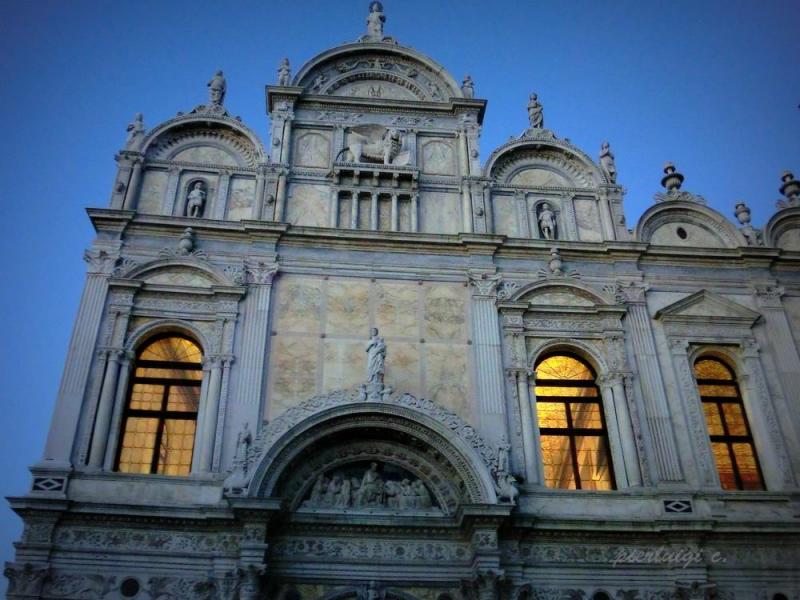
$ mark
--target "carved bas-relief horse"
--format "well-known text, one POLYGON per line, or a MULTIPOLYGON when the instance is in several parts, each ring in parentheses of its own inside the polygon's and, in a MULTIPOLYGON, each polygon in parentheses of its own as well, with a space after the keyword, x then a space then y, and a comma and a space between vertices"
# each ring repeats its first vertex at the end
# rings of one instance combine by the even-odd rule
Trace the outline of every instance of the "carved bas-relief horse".
POLYGON ((410 152, 402 150, 404 140, 403 136, 399 130, 392 128, 387 128, 377 125, 365 125, 351 128, 347 133, 346 146, 336 157, 337 161, 343 154, 345 162, 362 163, 374 163, 388 165, 405 165, 409 163, 410 152))

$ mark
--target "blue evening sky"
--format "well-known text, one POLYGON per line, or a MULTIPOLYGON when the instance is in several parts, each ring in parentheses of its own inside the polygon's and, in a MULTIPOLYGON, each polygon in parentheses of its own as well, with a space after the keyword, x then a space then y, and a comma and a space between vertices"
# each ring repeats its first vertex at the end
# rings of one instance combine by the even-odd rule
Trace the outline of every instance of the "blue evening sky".
MULTIPOLYGON (((264 85, 275 81, 279 59, 289 56, 294 72, 314 54, 362 35, 368 0, 214 2, 1 0, 0 5, 0 51, 2 70, 0 113, 6 124, 0 139, 0 270, 4 282, 0 295, 0 379, 2 495, 22 495, 29 487, 28 467, 41 455, 85 272, 81 254, 93 239, 84 206, 106 206, 115 174, 114 154, 125 140, 125 128, 136 111, 143 111, 148 128, 206 100, 206 83, 217 68, 224 69, 228 84, 227 107, 266 138, 264 85)), ((545 124, 595 158, 602 141, 608 138, 616 155, 620 183, 627 189, 625 204, 629 227, 633 227, 659 187, 663 162, 671 159, 686 176, 685 189, 704 195, 711 206, 731 219, 735 200, 743 199, 752 207, 754 225, 761 226, 773 215, 782 170, 793 169, 800 177, 800 97, 799 2, 792 0, 553 1, 450 1, 386 0, 387 33, 436 59, 460 82, 466 72, 475 79, 477 95, 489 100, 481 143, 482 157, 527 126, 526 104, 529 93, 535 90, 544 106, 545 124)), ((0 560, 11 559, 11 541, 20 535, 19 519, 0 506, 0 560)))

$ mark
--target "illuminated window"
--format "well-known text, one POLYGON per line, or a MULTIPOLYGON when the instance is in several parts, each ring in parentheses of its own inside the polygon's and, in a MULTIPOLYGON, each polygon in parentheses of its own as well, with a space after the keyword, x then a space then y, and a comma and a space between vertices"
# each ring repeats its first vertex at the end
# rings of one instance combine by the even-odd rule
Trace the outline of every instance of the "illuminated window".
POLYGON ((552 355, 541 360, 536 367, 536 405, 541 439, 545 482, 548 487, 567 489, 610 490, 615 488, 613 471, 609 451, 608 438, 599 391, 594 382, 596 376, 590 366, 578 358, 567 355, 552 355))
POLYGON ((721 485, 724 489, 735 490, 761 490, 765 489, 753 441, 738 385, 733 371, 721 361, 715 358, 703 357, 695 362, 694 371, 721 485))
POLYGON ((117 471, 129 473, 154 473, 170 475, 188 475, 191 466, 202 376, 202 354, 200 348, 186 337, 164 336, 150 341, 137 355, 123 419, 122 439, 117 456, 117 471))

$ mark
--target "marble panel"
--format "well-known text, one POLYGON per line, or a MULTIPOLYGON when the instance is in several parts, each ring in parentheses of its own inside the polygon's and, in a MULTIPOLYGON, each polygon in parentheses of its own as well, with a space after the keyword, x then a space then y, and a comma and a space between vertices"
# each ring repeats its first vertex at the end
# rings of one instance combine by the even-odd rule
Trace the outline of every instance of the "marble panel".
POLYGON ((789 229, 782 234, 775 242, 775 246, 787 250, 800 251, 800 229, 789 229))
POLYGON ((537 187, 571 187, 572 185, 568 180, 559 174, 549 170, 540 168, 528 168, 520 171, 513 175, 509 182, 514 185, 537 187))
POLYGON ((411 199, 405 198, 399 201, 398 206, 398 227, 399 231, 412 231, 412 204, 411 199))
POLYGON ((440 340, 452 340, 465 341, 467 329, 465 289, 461 284, 437 283, 428 286, 425 294, 424 305, 425 339, 440 340))
POLYGON ((254 178, 233 176, 232 177, 228 195, 228 220, 252 219, 252 215, 253 205, 255 198, 256 183, 254 178))
POLYGON ((707 230, 694 224, 686 223, 672 222, 664 225, 655 230, 651 236, 650 243, 656 245, 663 245, 687 247, 695 247, 716 248, 725 247, 719 238, 707 230), (685 235, 682 235, 679 229, 683 231, 685 235))
POLYGON ((455 175, 457 172, 456 166, 457 164, 454 146, 449 141, 437 140, 426 140, 422 137, 420 141, 422 161, 422 173, 445 175, 455 175))
POLYGON ((161 213, 164 196, 167 187, 168 175, 167 171, 153 170, 146 170, 142 181, 137 209, 140 213, 157 214, 161 213))
POLYGON ((327 168, 330 164, 330 140, 327 136, 319 132, 307 132, 299 133, 295 139, 294 148, 294 163, 301 166, 320 168, 327 168))
POLYGON ((507 235, 511 237, 520 237, 520 228, 517 215, 516 206, 516 199, 512 196, 494 195, 492 201, 494 224, 495 233, 507 235))
POLYGON ((282 333, 287 332, 299 332, 316 333, 320 332, 321 287, 322 281, 318 279, 286 275, 279 278, 277 282, 277 289, 275 330, 282 333))
POLYGON ((339 280, 328 281, 327 288, 327 303, 325 333, 334 335, 339 334, 362 336, 366 339, 369 329, 369 282, 350 279, 345 281, 339 280))
POLYGON ((182 150, 172 157, 171 160, 182 162, 216 165, 233 166, 238 166, 236 158, 230 153, 223 149, 211 146, 195 146, 182 150))
MULTIPOLYGON (((389 340, 386 361, 385 383, 397 391, 418 396, 422 394, 420 367, 420 344, 393 341, 389 340)), ((363 352, 363 343, 361 347, 363 352)))
POLYGON ((367 230, 371 229, 371 197, 368 195, 361 195, 358 200, 358 228, 361 229, 367 230))
POLYGON ((352 199, 349 197, 340 197, 338 204, 338 228, 351 229, 352 209, 352 199))
POLYGON ((437 233, 454 234, 459 232, 462 228, 460 205, 460 195, 456 193, 436 192, 427 192, 421 195, 420 204, 420 231, 428 233, 437 233))
POLYGON ((354 341, 328 338, 323 341, 323 371, 322 392, 324 393, 340 389, 350 388, 361 383, 365 380, 366 359, 365 345, 364 341, 354 341))
POLYGON ((424 348, 424 360, 426 376, 426 388, 425 396, 470 421, 470 414, 468 365, 468 345, 425 343, 424 348))
POLYGON ((592 199, 575 199, 574 203, 575 209, 575 213, 580 240, 585 241, 602 241, 603 237, 596 201, 592 199))
POLYGON ((791 331, 798 346, 800 349, 800 297, 784 297, 782 300, 782 304, 791 325, 791 331))
POLYGON ((193 269, 186 269, 174 268, 176 269, 162 270, 157 272, 145 278, 145 281, 150 284, 156 284, 182 286, 197 287, 211 287, 215 283, 206 276, 193 269))
POLYGON ((270 365, 269 372, 272 378, 271 393, 269 398, 268 415, 273 418, 288 408, 294 406, 311 397, 317 393, 318 346, 319 340, 315 338, 301 337, 276 336, 273 340, 270 356, 270 365))
POLYGON ((420 338, 420 329, 418 319, 419 296, 422 288, 415 283, 375 283, 376 306, 375 323, 383 336, 408 336, 414 338, 420 338))
POLYGON ((553 306, 593 306, 596 304, 588 299, 566 291, 548 291, 531 296, 528 300, 532 305, 553 306))
POLYGON ((387 197, 379 197, 379 230, 387 231, 391 230, 391 198, 387 197))
POLYGON ((293 183, 290 187, 286 210, 286 219, 290 224, 301 226, 324 227, 329 226, 329 201, 330 195, 329 188, 323 185, 301 184, 293 183))

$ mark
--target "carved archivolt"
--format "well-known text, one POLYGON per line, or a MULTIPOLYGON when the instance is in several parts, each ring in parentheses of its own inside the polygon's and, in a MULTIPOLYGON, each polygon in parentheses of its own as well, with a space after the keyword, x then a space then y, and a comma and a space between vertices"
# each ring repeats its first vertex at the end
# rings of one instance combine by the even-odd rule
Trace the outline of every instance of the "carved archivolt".
POLYGON ((259 162, 258 150, 248 138, 236 131, 225 128, 212 128, 196 126, 168 130, 160 135, 147 149, 146 156, 149 160, 172 160, 179 152, 192 147, 202 146, 217 148, 229 156, 232 164, 227 166, 237 165, 243 167, 256 168, 259 162))
POLYGON ((518 140, 496 149, 486 165, 487 176, 493 177, 500 184, 510 184, 515 177, 525 170, 535 168, 549 170, 568 182, 568 187, 583 188, 596 188, 602 177, 594 163, 580 151, 562 142, 530 141, 518 140))
MULTIPOLYGON (((275 496, 282 488, 294 490, 285 472, 305 450, 315 444, 325 444, 325 439, 352 430, 386 430, 390 434, 414 440, 433 456, 440 455, 444 461, 434 470, 444 474, 443 468, 463 486, 467 501, 475 503, 496 503, 496 497, 492 477, 497 468, 498 450, 485 442, 472 427, 453 413, 426 399, 418 399, 408 394, 396 395, 365 401, 356 389, 314 397, 299 405, 289 409, 259 432, 249 452, 247 472, 253 475, 247 493, 251 496, 275 496)), ((436 478, 404 459, 386 455, 386 459, 415 473, 429 485, 444 506, 452 505, 452 496, 447 483, 437 484, 436 478)), ((431 471, 435 465, 430 458, 418 463, 428 462, 431 471)))

